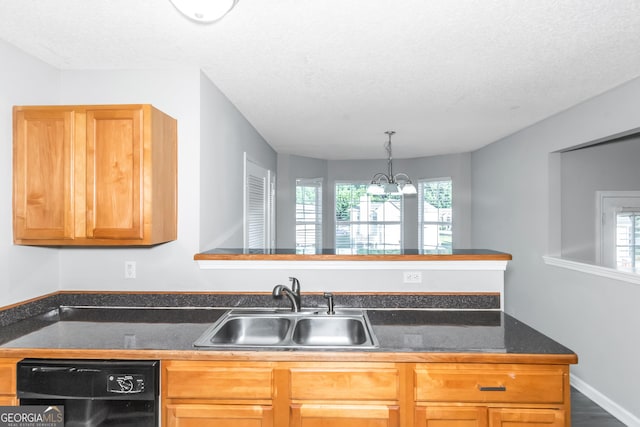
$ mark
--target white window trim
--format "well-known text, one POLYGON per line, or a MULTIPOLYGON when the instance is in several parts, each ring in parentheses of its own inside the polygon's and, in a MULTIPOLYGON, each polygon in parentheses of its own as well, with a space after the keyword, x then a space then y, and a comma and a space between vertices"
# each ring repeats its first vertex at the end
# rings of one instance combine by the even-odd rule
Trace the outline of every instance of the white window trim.
MULTIPOLYGON (((615 242, 614 236, 615 230, 615 213, 604 207, 611 199, 638 199, 638 202, 630 203, 636 207, 640 207, 640 191, 596 191, 596 211, 595 220, 596 224, 595 243, 596 252, 595 256, 596 264, 611 268, 615 262, 615 255, 612 263, 611 260, 611 254, 615 254, 615 242), (613 218, 607 218, 609 224, 613 224, 614 231, 610 231, 610 226, 605 226, 605 216, 612 214, 614 214, 613 218), (606 254, 610 252, 609 256, 606 254)), ((630 274, 636 274, 631 271, 630 274)))
MULTIPOLYGON (((420 248, 424 248, 424 223, 439 224, 446 224, 442 222, 425 222, 420 220, 422 213, 423 205, 424 201, 422 192, 420 190, 418 193, 419 200, 418 201, 418 244, 420 248)), ((418 180, 418 189, 421 190, 421 184, 424 183, 434 182, 447 181, 451 182, 453 190, 453 182, 452 177, 448 176, 447 177, 431 178, 418 180)), ((454 226, 453 207, 452 210, 452 219, 450 223, 452 231, 455 230, 454 226)), ((453 233, 452 235, 452 247, 453 245, 453 233)), ((453 192, 451 197, 453 198, 453 192)), ((453 205, 453 200, 452 201, 452 207, 453 205)))
MULTIPOLYGON (((339 221, 336 219, 334 223, 333 231, 334 247, 336 243, 338 223, 349 223, 363 225, 376 225, 382 223, 393 225, 394 224, 400 224, 400 250, 404 250, 405 246, 404 232, 405 222, 404 216, 405 214, 405 207, 404 194, 400 198, 400 221, 339 221)), ((334 191, 333 204, 333 217, 335 217, 337 206, 337 194, 336 187, 339 185, 368 185, 370 182, 355 180, 352 181, 348 180, 335 181, 333 191, 334 191)))
MULTIPOLYGON (((316 199, 316 214, 314 223, 317 228, 316 235, 316 241, 315 248, 317 253, 321 252, 323 248, 323 220, 324 222, 322 207, 323 204, 324 178, 300 178, 296 180, 296 191, 298 186, 314 187, 319 190, 319 198, 316 199)), ((310 224, 310 222, 299 222, 296 217, 295 226, 310 224)), ((297 246, 297 230, 296 232, 296 248, 297 246)), ((297 209, 297 199, 295 202, 297 209)))

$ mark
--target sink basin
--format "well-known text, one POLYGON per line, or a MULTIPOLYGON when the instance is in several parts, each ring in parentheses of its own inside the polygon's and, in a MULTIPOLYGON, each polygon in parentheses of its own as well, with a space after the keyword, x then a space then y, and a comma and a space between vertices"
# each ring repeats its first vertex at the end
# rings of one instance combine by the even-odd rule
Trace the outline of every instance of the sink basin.
POLYGON ((292 339, 296 344, 312 346, 346 346, 361 345, 366 343, 368 339, 367 330, 362 320, 357 318, 333 317, 324 317, 302 318, 297 322, 294 330, 292 339))
POLYGON ((320 311, 285 312, 276 310, 234 309, 228 311, 194 342, 194 347, 215 348, 317 348, 373 348, 378 345, 364 310, 347 310, 337 311, 335 315, 329 315, 320 311))
POLYGON ((291 325, 291 320, 283 317, 235 317, 222 324, 218 331, 211 337, 210 342, 216 344, 251 345, 249 346, 264 345, 275 345, 283 341, 286 337, 291 325))

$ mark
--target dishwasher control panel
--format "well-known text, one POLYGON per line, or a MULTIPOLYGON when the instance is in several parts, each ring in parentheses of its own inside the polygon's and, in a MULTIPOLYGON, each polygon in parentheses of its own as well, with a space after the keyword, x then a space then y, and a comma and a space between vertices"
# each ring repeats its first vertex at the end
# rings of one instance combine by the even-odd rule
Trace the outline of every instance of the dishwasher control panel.
POLYGON ((143 375, 137 374, 123 374, 119 373, 117 374, 110 374, 107 378, 107 392, 111 393, 128 394, 135 394, 144 392, 145 388, 145 379, 143 375))

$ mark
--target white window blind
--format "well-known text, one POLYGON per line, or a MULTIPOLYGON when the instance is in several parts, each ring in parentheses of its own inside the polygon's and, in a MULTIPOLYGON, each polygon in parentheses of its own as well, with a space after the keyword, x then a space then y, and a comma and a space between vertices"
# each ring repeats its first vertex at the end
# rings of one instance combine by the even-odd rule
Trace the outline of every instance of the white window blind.
POLYGON ((245 157, 245 179, 244 228, 244 247, 247 249, 255 249, 268 250, 273 247, 273 237, 275 236, 274 225, 274 194, 275 189, 274 178, 269 170, 249 160, 245 157))

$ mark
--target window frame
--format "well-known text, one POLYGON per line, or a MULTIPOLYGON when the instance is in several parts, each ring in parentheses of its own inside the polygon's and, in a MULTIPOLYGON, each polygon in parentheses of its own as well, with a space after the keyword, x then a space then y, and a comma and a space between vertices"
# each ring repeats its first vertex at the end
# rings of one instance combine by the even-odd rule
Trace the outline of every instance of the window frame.
POLYGON ((596 264, 615 269, 622 269, 618 267, 616 235, 617 233, 617 215, 622 212, 630 211, 631 210, 640 212, 640 191, 636 190, 618 191, 596 191, 596 264))
POLYGON ((418 246, 420 251, 428 251, 451 250, 453 247, 454 223, 453 208, 453 195, 454 191, 453 186, 453 181, 451 177, 440 177, 438 178, 418 179, 418 191, 417 195, 418 201, 417 205, 418 213, 418 246), (431 183, 438 183, 441 182, 446 182, 450 183, 451 190, 450 199, 451 197, 450 221, 424 221, 424 206, 425 202, 424 191, 424 185, 431 183), (425 248, 425 225, 434 225, 438 227, 444 226, 449 228, 451 232, 451 238, 450 247, 439 247, 441 246, 425 248))
MULTIPOLYGON (((309 253, 314 254, 321 253, 323 248, 323 214, 322 210, 323 200, 323 192, 324 178, 297 178, 295 185, 295 250, 297 254, 305 254, 309 253), (308 205, 304 203, 298 204, 298 188, 301 187, 315 189, 314 215, 312 220, 299 220, 299 205, 308 205), (299 227, 304 227, 305 231, 305 236, 307 235, 306 231, 308 225, 313 225, 315 238, 313 248, 313 252, 308 252, 305 249, 299 250, 299 227)), ((303 248, 309 247, 304 244, 303 248)))
MULTIPOLYGON (((348 248, 348 252, 344 251, 345 247, 340 247, 338 243, 339 239, 338 234, 338 230, 347 226, 350 230, 354 227, 360 228, 364 227, 368 230, 372 226, 378 226, 382 225, 385 230, 387 226, 399 226, 399 241, 397 249, 387 249, 388 244, 385 239, 383 244, 383 248, 373 248, 370 238, 372 234, 369 232, 366 233, 367 238, 365 247, 367 254, 378 253, 401 253, 404 249, 404 195, 393 195, 394 200, 399 201, 399 220, 387 221, 369 220, 340 220, 338 217, 338 198, 339 194, 338 189, 339 186, 348 185, 361 187, 364 190, 361 196, 366 196, 367 200, 367 215, 371 213, 370 208, 371 204, 380 202, 371 202, 374 197, 383 198, 386 196, 374 196, 367 194, 366 189, 369 185, 369 181, 351 180, 339 180, 334 183, 333 214, 334 212, 334 243, 336 254, 359 254, 359 242, 352 237, 353 233, 349 232, 350 245, 348 248)), ((383 204, 383 213, 385 208, 383 204)), ((384 234, 386 238, 386 232, 384 234)))

